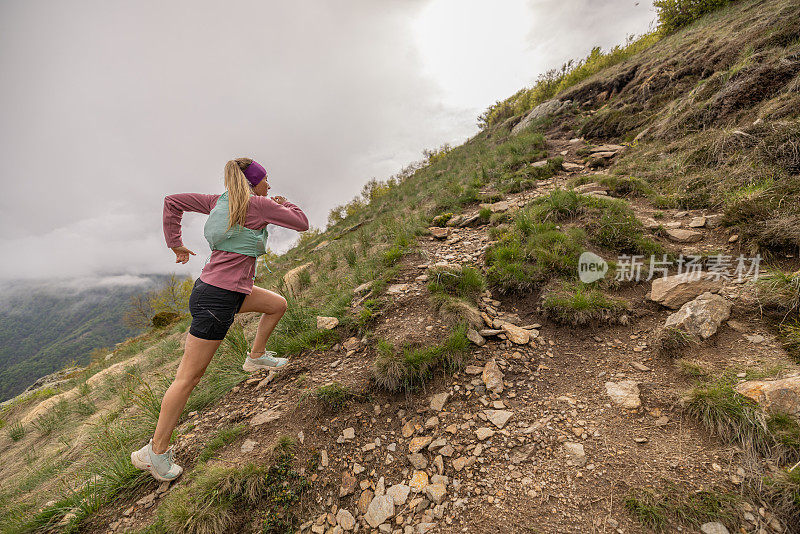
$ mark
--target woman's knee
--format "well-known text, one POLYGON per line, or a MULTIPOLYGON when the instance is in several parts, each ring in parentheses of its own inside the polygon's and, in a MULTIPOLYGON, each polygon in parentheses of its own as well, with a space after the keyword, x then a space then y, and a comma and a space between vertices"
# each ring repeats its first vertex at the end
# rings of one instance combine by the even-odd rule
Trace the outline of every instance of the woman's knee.
POLYGON ((282 296, 276 295, 277 298, 273 314, 282 316, 286 311, 288 307, 287 300, 282 296))
POLYGON ((202 377, 202 373, 200 374, 193 374, 177 376, 174 381, 173 385, 178 388, 185 391, 187 390, 190 391, 194 389, 200 381, 202 377))

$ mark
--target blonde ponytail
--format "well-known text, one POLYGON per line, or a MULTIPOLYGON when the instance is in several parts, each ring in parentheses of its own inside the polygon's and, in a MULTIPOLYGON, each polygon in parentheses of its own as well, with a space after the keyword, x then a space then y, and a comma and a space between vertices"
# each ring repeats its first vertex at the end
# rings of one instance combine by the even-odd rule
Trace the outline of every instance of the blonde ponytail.
POLYGON ((237 224, 244 227, 251 193, 251 188, 249 183, 243 172, 253 161, 249 158, 237 158, 226 163, 224 173, 224 184, 228 193, 229 213, 229 220, 228 231, 237 224))

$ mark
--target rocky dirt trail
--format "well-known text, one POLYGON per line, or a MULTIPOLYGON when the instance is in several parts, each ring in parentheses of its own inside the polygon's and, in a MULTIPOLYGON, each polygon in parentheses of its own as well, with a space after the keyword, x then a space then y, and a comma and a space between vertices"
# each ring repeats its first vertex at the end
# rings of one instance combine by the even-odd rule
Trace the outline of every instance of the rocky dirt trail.
MULTIPOLYGON (((303 353, 278 375, 257 375, 235 388, 212 409, 190 417, 191 431, 178 439, 177 458, 194 458, 220 427, 243 423, 247 430, 213 460, 228 465, 269 461, 270 451, 281 435, 298 436, 300 465, 314 454, 320 459, 316 472, 306 472, 313 486, 302 502, 306 517, 301 532, 334 533, 357 531, 411 534, 427 532, 646 532, 624 509, 623 497, 632 489, 675 487, 687 493, 716 487, 736 493, 753 465, 737 447, 725 445, 681 411, 681 394, 691 384, 674 362, 657 354, 655 333, 673 311, 648 299, 649 282, 624 288, 621 294, 633 304, 628 324, 569 328, 547 322, 538 312, 535 299, 485 293, 480 304, 486 325, 471 352, 471 362, 461 373, 437 377, 414 394, 389 394, 371 387, 374 349, 365 339, 352 338, 322 353, 303 353), (333 416, 302 395, 305 390, 336 381, 354 390, 358 397, 333 416)), ((436 343, 447 326, 435 317, 428 303, 427 268, 438 263, 484 266, 484 252, 489 243, 488 225, 476 226, 478 206, 465 212, 436 237, 422 238, 419 253, 404 258, 400 274, 384 295, 388 302, 374 333, 395 343, 406 341, 436 343)), ((736 304, 714 337, 693 349, 692 360, 710 368, 746 368, 750 366, 785 365, 786 355, 760 319, 736 304)), ((632 205, 643 222, 662 211, 661 227, 698 233, 687 246, 709 250, 732 250, 731 236, 713 226, 715 214, 657 210, 637 199, 632 205)), ((585 167, 577 152, 585 142, 556 138, 548 140, 549 155, 564 154, 566 171, 531 191, 510 195, 489 207, 494 212, 513 210, 577 176, 599 172, 585 167)), ((152 482, 119 508, 123 513, 108 511, 94 522, 97 532, 134 530, 150 523, 161 495, 170 489, 152 482)), ((758 511, 758 502, 744 508, 743 532, 785 532, 785 526, 758 511)), ((741 286, 727 285, 716 290, 732 299, 740 297, 741 286)), ((622 147, 611 147, 596 158, 611 160, 622 147)), ((604 187, 591 183, 582 190, 603 195, 604 187)), ((675 236, 657 235, 662 242, 675 244, 675 236)))

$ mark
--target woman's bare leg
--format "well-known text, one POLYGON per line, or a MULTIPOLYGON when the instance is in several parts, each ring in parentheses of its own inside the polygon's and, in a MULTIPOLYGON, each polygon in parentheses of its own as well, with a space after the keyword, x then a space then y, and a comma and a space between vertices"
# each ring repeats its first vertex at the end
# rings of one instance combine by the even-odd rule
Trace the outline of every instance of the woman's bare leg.
POLYGON ((267 340, 285 312, 287 308, 287 303, 285 298, 278 294, 254 285, 252 293, 245 298, 239 313, 252 312, 264 313, 260 319, 250 355, 257 357, 261 355, 265 351, 267 340))
POLYGON ((161 408, 157 425, 153 439, 152 450, 157 454, 162 454, 167 450, 172 433, 185 406, 191 392, 200 380, 217 349, 221 345, 221 340, 206 340, 187 334, 184 353, 176 373, 176 377, 165 393, 161 404, 161 408))

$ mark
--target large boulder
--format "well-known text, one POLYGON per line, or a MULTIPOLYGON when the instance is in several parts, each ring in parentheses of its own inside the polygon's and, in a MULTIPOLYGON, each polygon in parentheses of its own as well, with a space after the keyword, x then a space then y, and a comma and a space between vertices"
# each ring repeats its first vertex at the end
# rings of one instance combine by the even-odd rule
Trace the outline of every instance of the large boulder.
POLYGON ((678 309, 684 304, 694 299, 705 292, 718 292, 722 287, 722 279, 710 273, 706 272, 686 273, 654 279, 651 286, 650 299, 672 309, 678 309))
POLYGON ((774 380, 756 380, 743 382, 734 387, 737 392, 759 403, 765 410, 776 413, 785 413, 800 416, 800 376, 774 380))
POLYGON ((564 110, 571 105, 572 101, 568 100, 563 102, 557 99, 551 99, 540 104, 535 107, 512 129, 511 134, 517 134, 532 124, 537 119, 550 115, 556 115, 564 110))
POLYGON ((292 269, 285 274, 283 280, 286 286, 287 295, 291 298, 297 298, 302 290, 301 274, 313 264, 309 262, 292 269))
POLYGON ((663 327, 678 330, 701 339, 707 339, 716 333, 720 325, 730 317, 732 303, 723 297, 709 292, 705 292, 693 300, 684 304, 679 310, 668 317, 663 327))

